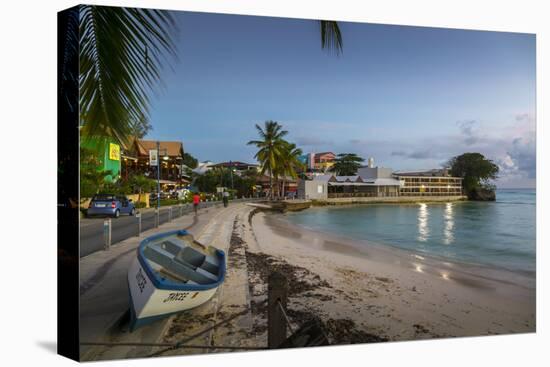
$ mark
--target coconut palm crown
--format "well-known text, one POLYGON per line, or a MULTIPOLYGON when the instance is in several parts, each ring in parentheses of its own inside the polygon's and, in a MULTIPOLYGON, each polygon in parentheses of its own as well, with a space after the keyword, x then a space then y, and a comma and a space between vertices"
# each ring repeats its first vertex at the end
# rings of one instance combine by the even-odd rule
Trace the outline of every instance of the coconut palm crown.
POLYGON ((269 197, 273 197, 273 177, 277 175, 277 164, 282 158, 288 143, 282 138, 288 134, 287 130, 283 130, 281 125, 275 121, 269 120, 264 123, 264 128, 257 124, 255 126, 260 137, 260 140, 252 140, 247 143, 249 145, 255 145, 258 149, 258 150, 254 157, 261 163, 261 174, 269 173, 270 187, 269 197))

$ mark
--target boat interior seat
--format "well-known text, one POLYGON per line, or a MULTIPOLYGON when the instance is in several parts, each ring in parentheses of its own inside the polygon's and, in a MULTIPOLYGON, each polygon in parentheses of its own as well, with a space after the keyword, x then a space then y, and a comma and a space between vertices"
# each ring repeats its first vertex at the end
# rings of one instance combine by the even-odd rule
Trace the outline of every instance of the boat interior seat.
POLYGON ((195 269, 181 260, 176 259, 174 255, 157 244, 146 246, 144 252, 145 257, 150 260, 182 278, 199 284, 209 284, 217 281, 217 277, 204 269, 198 268, 195 269))
POLYGON ((188 264, 195 269, 199 267, 204 269, 210 273, 218 276, 219 268, 219 261, 216 256, 205 255, 185 243, 185 242, 175 238, 171 238, 160 243, 162 248, 175 255, 175 259, 188 264))
POLYGON ((201 266, 205 260, 206 256, 193 248, 189 247, 185 247, 179 251, 175 257, 178 260, 182 261, 191 265, 196 268, 201 266))

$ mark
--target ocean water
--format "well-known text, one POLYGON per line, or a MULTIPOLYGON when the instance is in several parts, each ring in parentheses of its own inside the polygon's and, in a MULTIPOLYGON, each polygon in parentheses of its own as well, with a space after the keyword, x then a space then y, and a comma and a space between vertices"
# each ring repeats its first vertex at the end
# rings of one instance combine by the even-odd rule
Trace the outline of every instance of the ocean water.
POLYGON ((494 266, 527 273, 534 275, 536 260, 536 219, 536 197, 535 190, 520 189, 497 190, 497 202, 471 202, 364 205, 353 206, 312 208, 304 211, 284 214, 285 218, 296 225, 357 239, 370 241, 452 261, 494 266))

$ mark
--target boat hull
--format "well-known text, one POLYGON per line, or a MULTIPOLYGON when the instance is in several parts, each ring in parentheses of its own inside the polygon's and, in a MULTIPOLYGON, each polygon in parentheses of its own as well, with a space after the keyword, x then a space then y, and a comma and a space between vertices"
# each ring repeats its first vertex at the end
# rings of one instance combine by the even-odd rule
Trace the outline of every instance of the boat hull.
POLYGON ((172 314, 194 308, 206 302, 211 299, 217 290, 217 287, 206 290, 196 290, 188 291, 161 289, 156 288, 153 281, 150 278, 138 259, 136 258, 133 262, 128 273, 128 283, 130 295, 131 313, 131 322, 130 329, 132 331, 141 326, 172 314))

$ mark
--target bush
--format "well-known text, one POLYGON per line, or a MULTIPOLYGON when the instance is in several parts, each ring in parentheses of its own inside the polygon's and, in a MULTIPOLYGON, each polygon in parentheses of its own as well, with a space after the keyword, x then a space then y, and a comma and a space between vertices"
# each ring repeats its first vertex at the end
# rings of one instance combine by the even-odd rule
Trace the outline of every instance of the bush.
POLYGON ((141 202, 138 202, 134 203, 135 208, 140 209, 145 208, 147 203, 139 201, 141 202))

